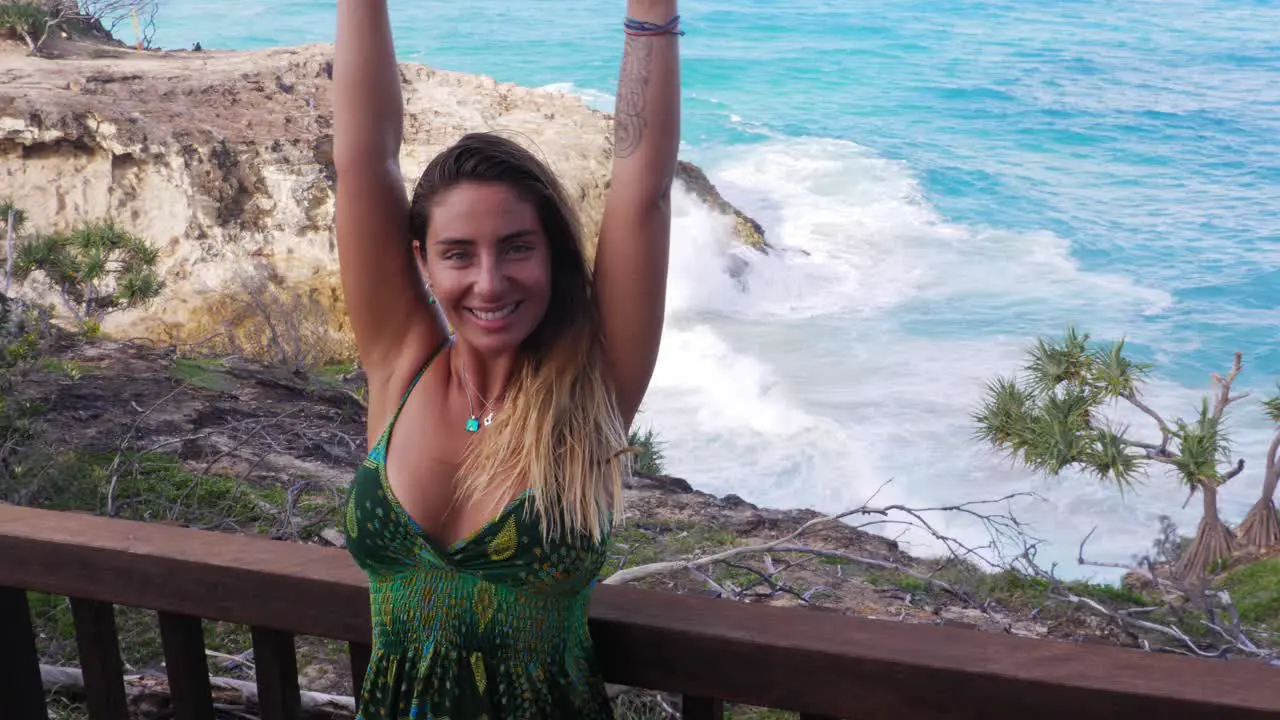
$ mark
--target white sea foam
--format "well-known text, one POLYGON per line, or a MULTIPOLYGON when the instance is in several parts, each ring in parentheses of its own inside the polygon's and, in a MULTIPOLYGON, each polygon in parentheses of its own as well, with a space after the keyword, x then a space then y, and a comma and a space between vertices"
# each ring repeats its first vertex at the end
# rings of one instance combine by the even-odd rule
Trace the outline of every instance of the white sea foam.
MULTIPOLYGON (((707 164, 708 173, 727 197, 761 222, 779 251, 762 257, 734 245, 731 220, 714 214, 681 190, 675 200, 667 326, 659 362, 640 423, 653 425, 665 440, 670 471, 713 493, 735 493, 762 505, 837 510, 862 502, 888 481, 875 502, 933 506, 1035 491, 1039 498, 1020 498, 1012 505, 1034 534, 1052 543, 1040 557, 1061 562, 1074 558, 1076 544, 1095 524, 1101 528, 1091 545, 1099 557, 1120 561, 1146 549, 1163 512, 1191 531, 1197 509, 1179 510, 1185 495, 1174 480, 1160 476, 1127 497, 1096 480, 1068 475, 1047 480, 1015 467, 975 442, 970 417, 986 379, 1019 369, 1023 347, 1036 332, 1055 333, 1070 319, 1083 322, 1100 337, 1118 336, 1145 314, 1165 307, 1170 298, 1119 275, 1084 271, 1071 257, 1068 243, 1048 233, 1023 234, 950 224, 931 207, 908 168, 849 143, 806 139, 769 141, 707 164), (1021 314, 1029 324, 1002 334, 986 321, 1021 314), (735 280, 730 255, 751 263, 745 277, 735 280)), ((1148 391, 1153 399, 1181 412, 1193 407, 1196 392, 1157 382, 1148 391)), ((938 515, 935 525, 973 545, 985 542, 984 528, 966 519, 938 515)), ((1242 481, 1224 497, 1224 512, 1238 517, 1251 501, 1254 483, 1242 481)), ((917 532, 904 537, 921 553, 942 549, 917 532)), ((895 536, 902 528, 891 525, 881 529, 895 536)))

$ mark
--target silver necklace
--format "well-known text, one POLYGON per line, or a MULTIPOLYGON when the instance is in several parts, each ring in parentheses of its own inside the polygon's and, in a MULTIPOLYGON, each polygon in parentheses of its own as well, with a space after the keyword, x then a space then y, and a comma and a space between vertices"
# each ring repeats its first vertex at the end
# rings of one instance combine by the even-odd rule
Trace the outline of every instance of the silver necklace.
MULTIPOLYGON (((464 367, 462 373, 464 384, 464 390, 466 391, 470 413, 465 426, 467 431, 471 433, 477 433, 481 428, 481 421, 476 414, 473 401, 471 396, 472 392, 483 401, 484 399, 482 395, 472 387, 464 367)), ((493 420, 494 411, 489 411, 483 420, 483 426, 490 426, 493 420)), ((487 410, 492 403, 491 401, 485 401, 481 411, 487 410)))

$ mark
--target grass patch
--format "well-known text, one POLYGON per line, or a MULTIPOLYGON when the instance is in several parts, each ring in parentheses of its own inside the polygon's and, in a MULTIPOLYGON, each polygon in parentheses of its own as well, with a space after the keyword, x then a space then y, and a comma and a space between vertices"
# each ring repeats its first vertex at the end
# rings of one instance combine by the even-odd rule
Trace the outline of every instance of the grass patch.
POLYGON ((94 372, 94 369, 81 363, 74 361, 68 361, 49 358, 45 358, 39 362, 39 368, 45 372, 64 376, 74 381, 79 379, 85 375, 94 372))
POLYGON ((1218 582, 1228 590, 1240 614, 1242 622, 1263 626, 1273 631, 1280 632, 1280 557, 1273 557, 1246 565, 1232 571, 1218 582))
POLYGON ((341 492, 318 484, 301 484, 292 491, 273 485, 259 485, 226 476, 193 474, 174 456, 158 453, 91 453, 68 450, 34 466, 11 469, 9 478, 0 478, 0 499, 19 505, 55 510, 107 514, 109 500, 116 517, 142 521, 165 521, 211 530, 234 531, 311 540, 325 527, 339 524, 341 492))
POLYGON ((67 451, 58 454, 43 468, 34 468, 17 481, 25 492, 17 504, 54 510, 106 514, 109 502, 117 517, 143 521, 161 520, 203 526, 225 525, 252 532, 263 532, 270 529, 276 518, 275 508, 283 506, 286 496, 281 488, 256 486, 227 477, 195 475, 185 470, 178 458, 160 453, 97 453, 67 451))
POLYGON ((669 522, 626 525, 615 530, 609 553, 609 557, 601 571, 601 577, 606 577, 621 569, 670 560, 689 559, 722 551, 738 545, 738 538, 734 533, 723 528, 690 522, 669 522))
MULTIPOLYGON (((980 600, 989 599, 1012 611, 1029 611, 1049 604, 1051 585, 1047 580, 1012 571, 984 572, 973 566, 952 564, 937 571, 932 577, 967 592, 980 600)), ((1151 599, 1131 589, 1116 586, 1074 581, 1061 583, 1061 588, 1075 595, 1091 599, 1111 607, 1123 608, 1145 606, 1151 603, 1151 599)), ((876 587, 893 587, 917 595, 943 592, 926 581, 893 570, 875 570, 864 576, 865 582, 876 587)))
POLYGON ((315 370, 313 374, 316 379, 323 384, 335 387, 341 385, 343 379, 355 372, 356 364, 354 361, 346 361, 326 364, 319 367, 315 370))
MULTIPOLYGON (((64 666, 78 664, 78 652, 75 640, 75 632, 69 600, 62 596, 31 592, 28 597, 37 639, 37 646, 43 663, 64 666)), ((126 673, 135 672, 144 668, 159 667, 164 656, 155 611, 119 606, 114 606, 116 626, 126 673)))
POLYGON ((238 388, 238 383, 225 372, 225 365, 222 361, 214 359, 176 358, 171 368, 171 375, 179 381, 188 385, 213 391, 227 393, 232 392, 238 388))

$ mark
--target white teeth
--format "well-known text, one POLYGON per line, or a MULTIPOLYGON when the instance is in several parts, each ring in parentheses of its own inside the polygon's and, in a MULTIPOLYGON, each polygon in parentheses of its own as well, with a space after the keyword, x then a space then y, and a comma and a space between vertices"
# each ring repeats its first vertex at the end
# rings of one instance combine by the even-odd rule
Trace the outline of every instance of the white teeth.
POLYGON ((479 318, 486 321, 491 321, 503 318, 511 314, 516 308, 518 304, 511 304, 498 311, 492 312, 485 312, 473 309, 472 312, 479 318))

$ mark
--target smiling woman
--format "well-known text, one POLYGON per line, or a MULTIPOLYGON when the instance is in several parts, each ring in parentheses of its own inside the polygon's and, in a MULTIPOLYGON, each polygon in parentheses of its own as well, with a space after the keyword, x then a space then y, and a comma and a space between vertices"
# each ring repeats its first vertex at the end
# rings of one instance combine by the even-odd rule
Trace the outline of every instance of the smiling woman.
POLYGON ((604 718, 612 715, 586 626, 586 608, 621 499, 621 477, 630 470, 626 433, 654 373, 663 319, 671 218, 670 201, 679 131, 678 19, 674 0, 630 0, 619 89, 613 171, 593 267, 588 266, 580 222, 559 181, 540 160, 516 143, 491 133, 468 134, 431 160, 406 202, 398 161, 404 112, 385 1, 339 3, 334 83, 337 232, 344 293, 359 351, 369 379, 368 455, 351 483, 346 516, 347 547, 370 578, 374 649, 359 702, 362 718, 604 718))

